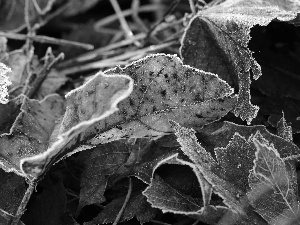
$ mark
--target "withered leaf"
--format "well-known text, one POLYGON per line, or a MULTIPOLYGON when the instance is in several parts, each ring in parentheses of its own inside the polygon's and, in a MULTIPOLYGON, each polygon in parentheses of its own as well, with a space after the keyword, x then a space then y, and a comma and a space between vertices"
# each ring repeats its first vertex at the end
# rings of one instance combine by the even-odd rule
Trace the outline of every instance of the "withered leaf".
POLYGON ((130 96, 119 105, 120 111, 108 119, 101 121, 92 129, 87 132, 84 136, 88 136, 97 132, 101 133, 90 141, 91 144, 97 144, 126 137, 161 136, 172 131, 168 122, 168 118, 188 127, 199 127, 219 119, 226 114, 233 108, 236 101, 235 96, 231 96, 233 91, 228 84, 213 74, 204 72, 182 64, 181 60, 174 55, 156 54, 148 56, 133 63, 123 68, 116 68, 106 71, 106 74, 126 74, 133 78, 135 82, 134 90, 130 96))
POLYGON ((171 212, 179 214, 198 214, 196 213, 202 209, 203 203, 201 199, 195 199, 190 196, 184 194, 173 188, 163 180, 157 175, 152 179, 150 186, 142 193, 147 197, 147 199, 153 207, 161 209, 164 212, 171 212))
POLYGON ((22 176, 27 176, 23 170, 21 165, 26 157, 34 156, 42 153, 47 150, 49 142, 51 142, 53 137, 52 136, 53 132, 57 127, 57 123, 64 112, 64 101, 59 95, 50 95, 41 101, 30 99, 22 95, 12 100, 7 105, 0 105, 0 125, 1 129, 0 134, 0 145, 1 167, 6 171, 12 171, 22 176))
MULTIPOLYGON (((197 134, 201 141, 202 146, 208 151, 214 155, 214 149, 220 147, 225 148, 229 143, 235 133, 239 133, 239 135, 243 137, 248 141, 255 135, 257 131, 266 139, 274 144, 274 146, 278 151, 282 158, 294 158, 300 155, 300 150, 295 144, 269 132, 264 125, 260 125, 250 126, 246 126, 235 124, 231 122, 226 121, 224 122, 217 122, 213 124, 208 125, 201 129, 197 129, 197 134)), ((254 146, 251 140, 250 143, 254 148, 254 146)))
MULTIPOLYGON (((69 153, 68 150, 69 148, 73 149, 80 139, 78 135, 90 126, 100 120, 111 115, 118 110, 117 104, 131 93, 133 84, 132 79, 125 75, 118 75, 110 76, 104 75, 101 71, 90 80, 82 86, 70 92, 66 96, 66 111, 58 128, 52 135, 51 140, 48 142, 47 149, 43 149, 44 151, 31 157, 24 158, 22 162, 22 168, 26 174, 29 174, 33 177, 37 177, 53 164, 69 153)), ((94 146, 86 146, 81 148, 84 149, 91 148, 94 146)))
POLYGON ((24 178, 17 175, 13 173, 8 173, 1 169, 0 170, 0 209, 3 210, 12 215, 16 215, 15 214, 21 202, 26 190, 26 187, 24 178))
POLYGON ((267 144, 265 140, 261 140, 257 139, 255 134, 253 141, 257 150, 255 154, 254 166, 249 177, 249 182, 251 190, 248 194, 250 202, 258 213, 271 224, 282 224, 286 225, 290 224, 300 224, 300 204, 296 197, 297 184, 295 180, 293 180, 295 171, 289 170, 284 161, 280 156, 273 144, 267 144))
POLYGON ((165 161, 177 153, 178 153, 178 149, 166 148, 161 147, 146 137, 142 139, 137 139, 133 142, 125 140, 116 141, 96 147, 88 152, 81 154, 88 154, 81 180, 81 185, 79 206, 79 210, 86 205, 97 203, 101 203, 105 201, 103 194, 109 181, 109 186, 110 186, 117 181, 128 176, 135 176, 144 182, 149 184, 155 169, 165 161))
POLYGON ((217 161, 213 158, 211 154, 204 149, 197 141, 194 130, 186 128, 181 127, 176 123, 174 121, 170 121, 174 129, 177 136, 177 140, 181 145, 181 149, 191 160, 198 169, 199 171, 210 184, 212 185, 214 192, 224 199, 224 204, 237 215, 237 220, 241 220, 245 222, 254 221, 259 224, 264 224, 264 222, 248 208, 249 203, 245 197, 246 194, 244 189, 235 184, 230 182, 230 178, 226 178, 226 172, 217 161))
POLYGON ((257 115, 258 107, 250 104, 250 74, 252 71, 254 79, 258 79, 261 75, 261 68, 252 56, 252 54, 247 45, 250 39, 250 30, 253 26, 257 25, 265 26, 276 18, 283 21, 290 21, 296 17, 296 12, 300 7, 296 7, 291 9, 296 11, 285 11, 285 7, 279 9, 278 4, 283 5, 281 2, 268 0, 264 1, 252 0, 247 1, 243 0, 227 0, 220 4, 202 11, 192 19, 186 30, 182 43, 181 52, 183 62, 187 64, 203 70, 217 74, 230 84, 239 88, 238 102, 234 112, 236 116, 239 116, 249 124, 257 115))
POLYGON ((55 162, 60 158, 91 147, 97 145, 128 137, 162 136, 172 131, 167 120, 171 118, 187 126, 201 126, 219 119, 234 107, 237 98, 232 95, 232 90, 228 84, 213 74, 197 70, 185 65, 175 56, 160 54, 156 54, 137 61, 124 68, 117 68, 107 71, 105 75, 100 72, 83 86, 67 94, 67 107, 57 140, 43 155, 30 159, 26 159, 27 172, 35 174, 43 171, 40 167, 55 162), (136 82, 134 87, 130 76, 136 82), (118 103, 119 111, 115 110, 118 103))

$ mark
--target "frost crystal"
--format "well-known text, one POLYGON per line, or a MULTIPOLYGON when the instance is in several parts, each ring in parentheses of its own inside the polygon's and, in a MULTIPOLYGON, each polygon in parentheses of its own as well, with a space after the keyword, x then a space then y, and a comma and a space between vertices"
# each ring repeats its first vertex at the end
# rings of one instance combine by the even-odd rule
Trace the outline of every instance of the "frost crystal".
POLYGON ((11 69, 9 68, 4 64, 0 62, 0 103, 4 104, 8 103, 8 99, 5 98, 8 97, 8 91, 7 86, 11 85, 12 84, 8 77, 7 78, 6 73, 11 72, 11 69))

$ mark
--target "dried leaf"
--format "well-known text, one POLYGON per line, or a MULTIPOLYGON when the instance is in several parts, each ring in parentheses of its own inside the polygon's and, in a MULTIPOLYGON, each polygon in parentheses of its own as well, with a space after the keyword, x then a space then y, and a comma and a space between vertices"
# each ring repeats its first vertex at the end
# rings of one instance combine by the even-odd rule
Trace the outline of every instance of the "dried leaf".
POLYGON ((33 98, 40 99, 40 100, 44 98, 48 95, 54 93, 63 85, 64 85, 68 78, 62 74, 60 74, 54 69, 52 69, 49 73, 46 78, 43 82, 37 93, 33 98))
POLYGON ((103 194, 109 181, 109 187, 122 178, 129 176, 135 176, 146 183, 150 183, 150 180, 155 169, 179 151, 176 149, 168 149, 157 146, 149 139, 138 139, 133 143, 121 140, 101 145, 89 151, 87 159, 85 162, 85 168, 82 175, 81 182, 81 186, 79 206, 79 210, 86 205, 97 203, 101 203, 105 201, 103 194))
POLYGON ((278 122, 277 125, 277 135, 281 137, 287 141, 292 142, 293 140, 292 131, 292 127, 287 125, 284 115, 284 113, 282 117, 278 122))
POLYGON ((226 172, 211 155, 211 154, 204 149, 197 141, 194 130, 181 127, 176 123, 170 120, 174 129, 178 139, 177 140, 181 145, 181 149, 192 161, 198 169, 200 173, 202 173, 205 179, 213 186, 214 192, 220 196, 224 199, 224 204, 237 215, 237 220, 241 220, 246 223, 249 223, 249 221, 255 221, 259 224, 263 224, 260 218, 257 217, 248 207, 248 202, 244 195, 246 195, 245 191, 236 185, 232 183, 230 183, 230 179, 227 179, 226 172))
POLYGON ((12 215, 16 215, 15 214, 21 202, 23 197, 26 190, 25 179, 13 173, 6 173, 4 170, 0 169, 0 200, 1 198, 0 205, 0 209, 3 210, 12 215))
MULTIPOLYGON (((222 206, 212 206, 210 205, 203 207, 203 203, 201 199, 195 198, 185 194, 174 188, 167 183, 157 175, 156 177, 152 179, 150 186, 142 193, 147 197, 147 201, 151 203, 152 207, 158 208, 164 212, 171 212, 171 213, 187 215, 191 217, 199 220, 206 223, 211 224, 219 224, 218 222, 222 220, 225 215, 230 215, 230 223, 236 220, 237 215, 227 208, 222 206)), ((240 220, 240 224, 243 224, 240 220)), ((225 223, 219 223, 222 224, 227 224, 225 223)))
POLYGON ((235 124, 231 122, 225 121, 226 122, 221 122, 208 125, 202 129, 197 129, 197 134, 201 141, 202 146, 208 151, 212 154, 214 154, 214 149, 220 147, 225 148, 229 143, 235 133, 239 133, 243 137, 254 147, 252 141, 249 142, 254 135, 257 131, 267 140, 273 143, 282 158, 295 158, 300 155, 300 150, 295 144, 288 141, 278 136, 271 133, 267 130, 265 126, 261 125, 251 126, 246 126, 235 124))
POLYGON ((6 171, 12 171, 20 175, 25 177, 27 176, 22 169, 22 161, 28 157, 34 156, 42 153, 47 150, 48 145, 52 140, 53 136, 52 135, 57 126, 57 122, 64 112, 64 101, 59 95, 51 95, 39 102, 38 100, 29 99, 23 95, 22 95, 12 100, 6 105, 0 105, 0 109, 1 115, 0 120, 0 125, 1 129, 0 134, 0 145, 1 167, 6 171))
POLYGON ((91 136, 97 132, 101 133, 88 143, 97 144, 122 138, 127 137, 161 136, 172 131, 168 122, 168 118, 174 120, 187 127, 199 127, 219 119, 230 111, 234 106, 236 100, 235 96, 231 98, 232 90, 228 84, 213 74, 198 70, 182 64, 181 60, 176 56, 161 54, 154 54, 132 63, 124 68, 117 68, 107 71, 106 74, 126 74, 132 77, 135 82, 133 93, 124 101, 119 105, 120 110, 110 118, 99 123, 92 129, 87 132, 84 136, 91 136))
POLYGON ((266 144, 264 139, 262 142, 254 135, 253 142, 257 150, 255 154, 254 166, 249 177, 249 182, 251 190, 248 194, 250 202, 258 213, 271 224, 300 224, 300 203, 298 202, 295 190, 297 190, 297 185, 296 181, 290 180, 294 177, 293 173, 296 171, 290 171, 287 169, 284 161, 272 144, 266 144))
POLYGON ((250 30, 253 26, 257 25, 265 26, 276 18, 283 21, 288 21, 293 19, 298 15, 294 12, 288 11, 278 8, 276 2, 268 0, 264 1, 253 0, 249 1, 241 0, 228 0, 223 3, 211 8, 204 10, 194 17, 187 28, 182 42, 181 53, 183 62, 194 67, 217 74, 232 85, 239 86, 239 91, 237 107, 233 110, 236 116, 240 116, 242 120, 246 120, 248 124, 257 116, 258 107, 250 104, 250 70, 253 74, 254 79, 258 79, 261 75, 261 68, 252 56, 251 52, 247 47, 250 37, 250 30))
POLYGON ((248 179, 249 171, 252 169, 255 152, 254 146, 250 145, 246 139, 238 133, 235 133, 226 148, 215 148, 215 152, 217 160, 223 169, 226 180, 235 185, 241 190, 245 193, 249 190, 248 179))
POLYGON ((143 193, 147 198, 153 207, 161 209, 164 213, 166 212, 170 212, 178 214, 198 214, 196 213, 202 209, 203 203, 201 199, 195 199, 182 193, 177 190, 173 188, 158 176, 154 177, 151 182, 149 186, 143 193))
MULTIPOLYGON (((101 71, 88 82, 82 86, 70 92, 66 95, 67 101, 65 114, 58 130, 53 135, 48 148, 41 153, 31 157, 24 158, 21 163, 25 174, 29 174, 34 177, 38 177, 43 172, 52 164, 56 162, 69 153, 69 148, 74 149, 74 145, 79 144, 76 142, 80 139, 78 135, 90 126, 100 120, 111 115, 119 109, 115 106, 130 94, 132 90, 133 83, 130 77, 123 75, 104 75, 101 71)), ((91 146, 85 146, 81 149, 86 149, 91 148, 91 146)))

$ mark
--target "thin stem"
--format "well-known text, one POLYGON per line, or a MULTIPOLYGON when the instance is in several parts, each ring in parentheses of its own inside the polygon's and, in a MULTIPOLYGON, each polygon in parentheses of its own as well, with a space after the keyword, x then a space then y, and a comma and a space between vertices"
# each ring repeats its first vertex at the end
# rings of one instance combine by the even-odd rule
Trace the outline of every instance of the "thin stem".
POLYGON ((160 221, 154 220, 150 220, 150 222, 162 225, 170 225, 172 224, 162 222, 160 221))
POLYGON ((130 176, 129 179, 129 183, 128 192, 127 194, 124 202, 121 209, 120 210, 113 224, 113 225, 117 225, 123 213, 126 206, 129 201, 131 195, 132 189, 132 181, 130 176))
POLYGON ((79 72, 85 71, 93 69, 96 69, 108 67, 112 67, 118 65, 125 65, 129 63, 123 60, 130 60, 135 57, 137 61, 138 57, 143 57, 146 53, 157 51, 171 46, 178 43, 178 41, 171 41, 173 42, 162 43, 164 44, 150 46, 145 48, 130 52, 125 52, 124 54, 115 56, 111 58, 106 59, 90 63, 85 63, 87 64, 67 68, 59 71, 62 74, 69 75, 73 75, 79 72))
POLYGON ((29 39, 36 42, 43 43, 59 45, 68 46, 73 46, 83 48, 87 50, 90 50, 94 48, 94 46, 93 45, 77 42, 63 39, 59 39, 51 37, 40 35, 30 35, 13 33, 3 32, 0 31, 0 36, 4 36, 10 39, 19 40, 25 40, 29 39))
POLYGON ((124 17, 122 13, 122 11, 117 1, 118 0, 110 0, 111 3, 116 13, 121 24, 121 26, 124 32, 125 32, 125 36, 130 39, 131 38, 133 37, 133 34, 129 27, 129 26, 124 17))
MULTIPOLYGON (((118 16, 114 14, 106 17, 100 20, 95 23, 94 28, 96 31, 101 32, 102 27, 108 25, 113 22, 117 19, 118 19, 118 16)), ((163 7, 165 6, 160 7, 156 5, 152 4, 147 4, 149 5, 144 5, 139 8, 139 12, 145 12, 158 11, 165 8, 163 7)), ((121 12, 123 16, 124 17, 132 15, 133 11, 131 7, 130 9, 127 9, 121 12)))
POLYGON ((34 191, 37 184, 36 180, 33 180, 29 182, 29 185, 24 195, 22 200, 14 217, 10 225, 18 225, 20 220, 22 216, 26 210, 26 207, 33 192, 34 191))
POLYGON ((143 21, 141 19, 138 14, 139 14, 140 4, 140 0, 133 0, 132 3, 131 7, 133 14, 132 12, 132 17, 135 22, 138 26, 142 32, 146 32, 147 33, 149 29, 147 27, 143 21))
POLYGON ((196 8, 194 2, 194 0, 189 0, 189 4, 191 9, 192 14, 195 15, 196 15, 196 8))

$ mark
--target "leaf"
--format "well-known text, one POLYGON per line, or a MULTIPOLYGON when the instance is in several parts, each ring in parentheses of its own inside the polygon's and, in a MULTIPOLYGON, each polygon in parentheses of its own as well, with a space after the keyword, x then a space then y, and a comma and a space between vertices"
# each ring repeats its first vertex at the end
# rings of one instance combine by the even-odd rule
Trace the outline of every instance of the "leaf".
POLYGON ((225 121, 226 122, 221 122, 208 125, 202 129, 197 129, 197 134, 201 141, 202 146, 208 151, 212 154, 214 154, 214 149, 219 147, 224 148, 228 145, 235 133, 239 133, 239 135, 243 137, 254 147, 253 143, 251 139, 258 131, 264 138, 274 144, 275 148, 278 149, 279 154, 283 158, 296 158, 300 155, 300 150, 295 144, 288 141, 278 136, 271 133, 262 125, 246 126, 235 124, 231 122, 225 121))
POLYGON ((228 84, 213 74, 198 70, 182 64, 181 60, 176 56, 161 54, 157 54, 148 56, 133 63, 123 68, 116 68, 106 71, 106 74, 126 74, 130 76, 134 79, 135 83, 134 89, 130 97, 121 103, 119 112, 115 114, 107 120, 103 120, 90 130, 84 136, 90 136, 97 132, 103 131, 88 142, 92 144, 97 144, 126 137, 141 137, 150 136, 155 137, 164 135, 173 131, 168 123, 168 119, 174 120, 187 127, 201 127, 205 124, 210 123, 219 119, 230 111, 234 106, 236 100, 235 96, 231 97, 232 90, 228 84))
POLYGON ((261 75, 261 68, 252 56, 251 52, 247 47, 250 37, 250 30, 253 26, 257 25, 265 26, 276 18, 283 21, 288 21, 293 19, 297 16, 295 12, 287 11, 276 7, 276 2, 268 0, 264 1, 253 0, 249 1, 239 0, 227 0, 221 4, 202 11, 192 19, 187 28, 182 43, 181 50, 181 54, 184 63, 209 72, 217 74, 231 85, 234 84, 239 87, 238 103, 234 110, 235 116, 240 116, 242 120, 246 120, 248 124, 257 116, 258 107, 250 104, 250 72, 252 72, 254 79, 258 79, 261 75))
POLYGON ((118 141, 116 142, 108 143, 89 151, 89 155, 85 163, 85 167, 81 179, 81 185, 79 205, 79 210, 86 205, 97 203, 101 203, 105 201, 104 194, 105 188, 106 190, 107 179, 106 175, 110 175, 116 172, 119 167, 126 162, 130 154, 129 150, 126 145, 126 141, 118 141))
POLYGON ((25 179, 13 173, 6 173, 4 170, 0 169, 0 200, 1 198, 0 205, 0 209, 3 210, 12 215, 16 215, 15 214, 22 200, 26 190, 25 179))
POLYGON ((172 131, 168 122, 170 118, 178 121, 187 126, 201 126, 219 119, 234 107, 236 100, 235 96, 231 96, 232 90, 227 83, 210 73, 203 72, 184 65, 177 57, 163 54, 157 54, 139 60, 124 68, 116 68, 103 74, 100 72, 83 86, 67 94, 67 109, 61 126, 59 135, 56 140, 43 155, 39 155, 35 157, 24 159, 24 170, 35 177, 42 172, 45 165, 50 165, 67 155, 101 144, 128 137, 135 138, 149 136, 159 137, 172 131), (136 83, 133 90, 133 84, 130 75, 136 83), (116 106, 119 102, 119 110, 117 113, 116 106))
POLYGON ((203 207, 203 203, 201 199, 193 198, 190 196, 183 193, 172 187, 157 175, 152 180, 150 186, 142 193, 147 197, 147 201, 149 201, 153 207, 161 209, 164 213, 169 212, 179 214, 187 215, 193 218, 198 219, 203 222, 210 224, 217 224, 221 219, 225 215, 229 213, 231 222, 235 220, 236 215, 235 215, 228 210, 228 208, 219 206, 212 206, 210 205, 203 207))
POLYGON ((277 132, 278 136, 280 136, 281 137, 287 141, 292 142, 293 140, 292 131, 292 127, 287 125, 284 115, 284 113, 282 117, 278 122, 277 125, 277 132))
MULTIPOLYGON (((153 209, 150 205, 146 200, 146 197, 144 196, 140 193, 141 194, 136 194, 131 197, 128 202, 119 221, 119 222, 123 222, 132 219, 135 215, 137 218, 141 223, 148 222, 155 217, 156 213, 156 209, 153 209)), ((107 205, 105 207, 92 221, 85 223, 83 225, 105 224, 114 222, 118 214, 124 203, 125 199, 125 197, 120 197, 122 198, 117 198, 107 205)))
POLYGON ((195 199, 189 196, 183 194, 179 192, 166 183, 157 175, 152 180, 149 186, 143 193, 147 198, 153 207, 161 209, 164 213, 168 212, 186 214, 184 215, 191 214, 195 214, 203 207, 203 202, 199 199, 195 199))
POLYGON ((79 210, 86 205, 97 203, 101 203, 105 201, 104 194, 108 181, 110 186, 112 185, 117 181, 128 176, 135 176, 146 183, 150 183, 150 180, 155 169, 165 161, 174 155, 179 151, 177 149, 163 148, 155 144, 149 139, 145 138, 143 139, 138 139, 132 143, 126 140, 121 140, 101 145, 87 152, 88 156, 85 165, 81 179, 81 185, 79 206, 78 210, 79 210))
POLYGON ((65 211, 65 209, 67 202, 66 191, 61 181, 57 183, 47 187, 43 192, 34 199, 32 201, 28 207, 26 212, 21 219, 27 224, 34 225, 54 225, 63 224, 62 216, 65 211))
POLYGON ((0 103, 3 104, 7 104, 8 102, 9 101, 5 98, 8 96, 8 91, 7 86, 11 85, 11 81, 9 79, 6 74, 12 71, 11 70, 10 68, 9 68, 4 64, 0 62, 0 103))
POLYGON ((235 185, 241 190, 245 193, 249 190, 248 180, 249 170, 251 170, 253 166, 253 162, 254 158, 255 150, 254 146, 250 145, 246 139, 238 133, 235 133, 232 138, 228 145, 224 148, 215 148, 215 152, 217 160, 224 171, 224 176, 226 180, 235 185))
POLYGON ((50 95, 41 101, 30 99, 22 95, 12 100, 6 105, 0 105, 0 153, 1 158, 0 165, 6 171, 12 171, 20 175, 25 177, 27 176, 22 169, 22 162, 25 158, 41 154, 47 149, 48 145, 53 139, 53 133, 57 127, 57 122, 64 112, 64 101, 59 95, 50 95))
MULTIPOLYGON (((80 87, 68 93, 66 96, 67 101, 66 106, 66 111, 58 130, 54 132, 48 145, 49 147, 41 153, 34 156, 22 159, 21 164, 22 169, 27 176, 37 177, 48 169, 51 165, 59 160, 68 153, 68 148, 74 149, 74 145, 78 146, 77 140, 81 139, 77 136, 94 123, 110 115, 119 109, 115 106, 130 94, 132 90, 133 83, 130 77, 123 75, 113 75, 109 76, 105 75, 101 72, 98 72, 91 80, 80 87)), ((92 148, 92 145, 81 147, 84 149, 92 148)))
POLYGON ((204 177, 212 186, 214 190, 214 192, 224 199, 224 204, 237 215, 236 219, 244 221, 244 222, 255 221, 259 224, 263 224, 260 218, 257 217, 248 207, 248 203, 246 198, 244 197, 246 193, 240 188, 228 180, 226 176, 226 172, 214 159, 209 152, 208 152, 198 143, 195 135, 195 131, 191 129, 180 127, 176 122, 170 121, 175 131, 176 136, 178 141, 181 145, 181 150, 188 156, 204 177))
POLYGON ((55 69, 51 69, 51 70, 42 84, 37 93, 34 97, 35 98, 40 100, 44 98, 48 95, 54 93, 63 85, 64 85, 68 78, 62 74, 59 74, 55 69))
POLYGON ((251 190, 248 194, 250 202, 258 213, 271 224, 300 224, 300 219, 299 215, 300 211, 300 204, 297 199, 296 193, 297 187, 297 182, 292 180, 294 171, 287 170, 284 160, 282 159, 277 151, 272 144, 266 144, 258 140, 254 135, 253 142, 257 150, 255 154, 254 166, 249 177, 249 183, 251 187, 251 190))

